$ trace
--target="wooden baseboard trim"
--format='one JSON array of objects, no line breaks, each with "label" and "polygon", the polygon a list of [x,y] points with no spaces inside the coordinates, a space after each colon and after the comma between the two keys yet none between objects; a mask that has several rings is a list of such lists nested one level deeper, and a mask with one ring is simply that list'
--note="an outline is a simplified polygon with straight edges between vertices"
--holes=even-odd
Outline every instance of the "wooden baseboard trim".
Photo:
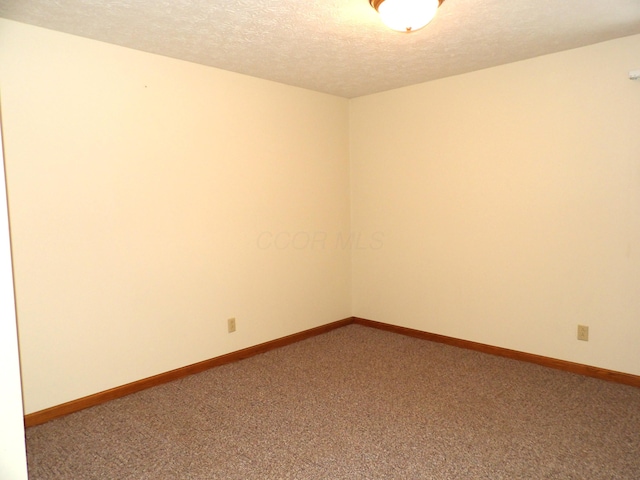
[{"label": "wooden baseboard trim", "polygon": [[163,373],[36,412],[24,416],[25,426],[29,427],[41,424],[59,417],[85,409],[112,400],[219,366],[241,360],[310,338],[350,324],[355,324],[449,345],[536,364],[547,367],[640,388],[640,376],[600,368],[489,345],[423,331],[355,317],[350,317],[234,352]]},{"label": "wooden baseboard trim", "polygon": [[632,386],[640,388],[640,376],[605,369],[547,357],[518,351],[484,344],[426,332],[356,317],[353,317],[353,323],[369,327],[449,345],[522,361],[595,378]]},{"label": "wooden baseboard trim", "polygon": [[238,361],[313,337],[347,325],[353,322],[353,317],[341,320],[293,334],[227,354],[163,373],[75,400],[39,411],[25,415],[24,419],[26,427],[35,426],[65,415],[72,413],[159,385],[210,369],[214,367]]}]

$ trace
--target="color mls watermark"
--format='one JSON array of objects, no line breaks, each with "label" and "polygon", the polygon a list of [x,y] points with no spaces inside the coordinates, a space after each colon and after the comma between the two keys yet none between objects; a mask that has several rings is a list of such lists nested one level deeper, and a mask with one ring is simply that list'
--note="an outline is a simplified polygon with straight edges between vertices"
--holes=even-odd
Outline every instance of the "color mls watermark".
[{"label": "color mls watermark", "polygon": [[287,249],[302,250],[350,249],[359,250],[377,250],[382,248],[384,244],[384,236],[383,232],[375,232],[366,234],[361,232],[344,232],[330,233],[322,231],[301,231],[295,232],[282,231],[278,232],[262,232],[257,239],[257,248],[264,250],[270,249],[283,250]]}]

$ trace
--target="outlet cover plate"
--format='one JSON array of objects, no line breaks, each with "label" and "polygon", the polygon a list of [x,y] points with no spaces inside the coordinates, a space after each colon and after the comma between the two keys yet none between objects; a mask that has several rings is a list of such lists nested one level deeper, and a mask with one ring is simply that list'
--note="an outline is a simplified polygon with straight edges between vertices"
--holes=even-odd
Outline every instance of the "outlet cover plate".
[{"label": "outlet cover plate", "polygon": [[588,341],[589,337],[589,327],[584,325],[578,325],[577,335],[577,339],[583,341]]},{"label": "outlet cover plate", "polygon": [[228,333],[232,333],[236,331],[236,319],[234,318],[229,318],[228,321]]}]

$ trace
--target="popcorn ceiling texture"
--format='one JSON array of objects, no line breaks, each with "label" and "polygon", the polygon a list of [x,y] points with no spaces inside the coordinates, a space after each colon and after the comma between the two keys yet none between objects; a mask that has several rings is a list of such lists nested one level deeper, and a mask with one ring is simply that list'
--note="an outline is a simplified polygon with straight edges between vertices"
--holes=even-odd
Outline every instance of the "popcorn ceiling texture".
[{"label": "popcorn ceiling texture", "polygon": [[296,0],[49,0],[0,0],[0,16],[21,22],[296,86],[349,98],[383,91],[640,33],[640,2],[633,0],[446,0],[433,21],[425,29],[409,34],[393,32],[384,27],[367,0],[326,0],[319,2]]}]

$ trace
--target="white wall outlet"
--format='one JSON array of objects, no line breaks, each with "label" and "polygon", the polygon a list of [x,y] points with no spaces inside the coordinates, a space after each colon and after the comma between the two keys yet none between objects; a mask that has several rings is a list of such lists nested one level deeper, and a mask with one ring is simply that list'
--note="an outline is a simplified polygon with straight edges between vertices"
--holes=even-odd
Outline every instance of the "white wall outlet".
[{"label": "white wall outlet", "polygon": [[578,325],[577,335],[577,339],[583,341],[588,341],[589,333],[589,327],[584,325]]},{"label": "white wall outlet", "polygon": [[236,319],[234,318],[229,318],[227,322],[228,329],[228,333],[232,333],[236,331]]}]

